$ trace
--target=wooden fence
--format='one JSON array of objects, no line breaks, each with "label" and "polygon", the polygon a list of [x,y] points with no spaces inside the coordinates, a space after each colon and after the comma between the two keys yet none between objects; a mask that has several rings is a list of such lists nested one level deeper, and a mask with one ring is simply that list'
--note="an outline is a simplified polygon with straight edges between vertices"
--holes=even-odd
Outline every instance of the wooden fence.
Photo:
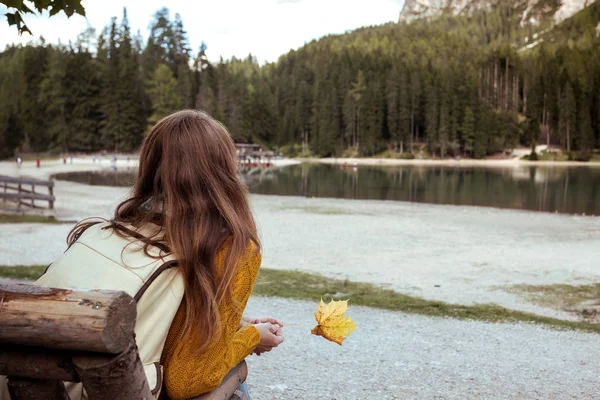
[{"label": "wooden fence", "polygon": [[[7,201],[9,202],[16,203],[17,210],[23,207],[38,208],[46,208],[35,205],[35,201],[39,201],[48,202],[48,208],[53,210],[54,206],[55,198],[53,191],[55,182],[30,178],[13,177],[0,175],[0,198],[5,205]],[[36,192],[36,187],[46,187],[49,194],[44,194]]]}]

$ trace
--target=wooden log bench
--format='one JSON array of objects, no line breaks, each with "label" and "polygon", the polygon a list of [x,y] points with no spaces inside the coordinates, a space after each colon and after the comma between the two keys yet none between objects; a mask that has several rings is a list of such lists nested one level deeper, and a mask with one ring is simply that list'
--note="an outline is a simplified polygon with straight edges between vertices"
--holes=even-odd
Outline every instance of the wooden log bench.
[{"label": "wooden log bench", "polygon": [[[154,398],[143,370],[136,346],[134,332],[136,313],[135,301],[123,291],[78,290],[47,288],[26,284],[0,284],[0,375],[7,376],[9,393],[12,400],[44,399],[49,400],[70,400],[63,382],[81,382],[89,400],[107,399],[114,400],[145,400]],[[247,367],[244,361],[230,372],[219,388],[195,399],[200,400],[241,400],[246,398],[235,389],[246,379]],[[0,386],[0,399],[3,390]]]}]

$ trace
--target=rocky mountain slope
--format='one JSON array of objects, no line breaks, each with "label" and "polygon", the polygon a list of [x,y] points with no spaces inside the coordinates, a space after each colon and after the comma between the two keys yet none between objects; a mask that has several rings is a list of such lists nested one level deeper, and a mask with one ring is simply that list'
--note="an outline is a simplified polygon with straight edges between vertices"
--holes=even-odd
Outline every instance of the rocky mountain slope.
[{"label": "rocky mountain slope", "polygon": [[590,0],[517,0],[513,1],[501,0],[406,0],[404,6],[399,15],[399,22],[409,22],[415,19],[427,17],[435,17],[445,13],[459,14],[468,13],[483,9],[489,9],[510,3],[510,6],[521,13],[522,21],[534,22],[550,17],[556,24],[571,16],[593,2]]}]

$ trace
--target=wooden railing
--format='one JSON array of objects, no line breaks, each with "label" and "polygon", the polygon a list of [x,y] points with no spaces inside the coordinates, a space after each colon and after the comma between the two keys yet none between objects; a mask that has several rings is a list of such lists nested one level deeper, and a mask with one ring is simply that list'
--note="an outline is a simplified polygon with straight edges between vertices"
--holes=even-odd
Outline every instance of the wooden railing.
[{"label": "wooden railing", "polygon": [[[41,201],[48,202],[48,208],[53,210],[54,206],[55,198],[53,191],[55,182],[30,178],[13,177],[0,175],[0,198],[4,204],[8,201],[16,204],[18,210],[22,207],[43,208],[36,205],[34,201]],[[36,192],[36,186],[46,187],[49,194],[44,194]]]}]

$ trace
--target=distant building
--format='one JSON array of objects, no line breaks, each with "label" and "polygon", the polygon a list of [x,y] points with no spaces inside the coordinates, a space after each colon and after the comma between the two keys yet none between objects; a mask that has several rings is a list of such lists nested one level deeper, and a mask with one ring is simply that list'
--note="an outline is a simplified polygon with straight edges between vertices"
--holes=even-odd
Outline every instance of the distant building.
[{"label": "distant building", "polygon": [[246,166],[264,166],[266,167],[271,166],[271,159],[275,156],[274,152],[270,151],[266,151],[258,144],[240,144],[236,143],[235,146],[239,161],[241,165]]}]

